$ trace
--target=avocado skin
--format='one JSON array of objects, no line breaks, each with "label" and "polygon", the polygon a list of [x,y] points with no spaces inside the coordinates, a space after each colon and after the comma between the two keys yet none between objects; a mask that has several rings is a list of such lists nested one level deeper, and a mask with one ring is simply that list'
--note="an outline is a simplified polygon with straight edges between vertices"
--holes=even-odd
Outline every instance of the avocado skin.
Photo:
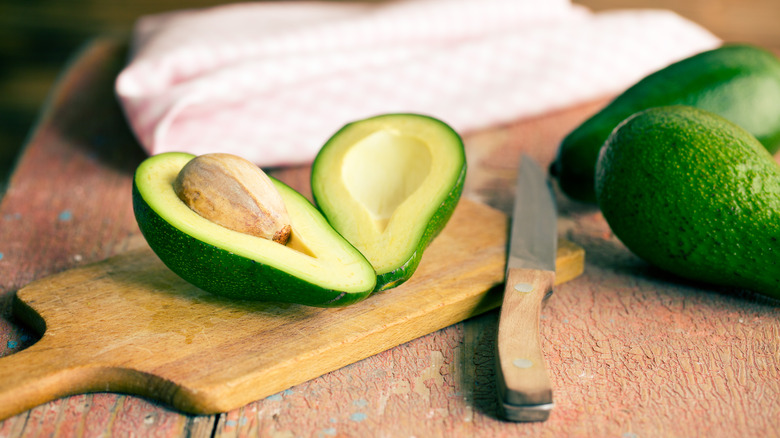
[{"label": "avocado skin", "polygon": [[[255,300],[301,304],[316,307],[341,307],[360,301],[368,296],[371,290],[361,293],[347,293],[326,289],[296,277],[278,269],[232,253],[227,250],[203,242],[184,233],[171,225],[159,216],[143,199],[134,180],[132,190],[133,208],[137,223],[146,241],[165,265],[179,276],[194,285],[213,294],[234,299]],[[181,262],[181,257],[186,257],[187,261]]]},{"label": "avocado skin", "polygon": [[613,132],[601,150],[596,168],[596,191],[599,207],[614,233],[631,251],[648,262],[677,275],[699,281],[752,290],[780,299],[780,167],[758,141],[744,129],[713,113],[691,107],[673,106],[648,109],[630,117]]},{"label": "avocado skin", "polygon": [[591,203],[595,201],[593,182],[596,162],[599,150],[610,133],[620,122],[635,112],[652,107],[674,105],[692,106],[713,112],[741,126],[757,138],[771,154],[776,152],[780,145],[780,59],[769,51],[749,45],[728,45],[698,54],[673,64],[646,77],[628,89],[600,111],[566,136],[559,147],[558,155],[551,168],[551,173],[558,178],[561,189],[572,199]]}]

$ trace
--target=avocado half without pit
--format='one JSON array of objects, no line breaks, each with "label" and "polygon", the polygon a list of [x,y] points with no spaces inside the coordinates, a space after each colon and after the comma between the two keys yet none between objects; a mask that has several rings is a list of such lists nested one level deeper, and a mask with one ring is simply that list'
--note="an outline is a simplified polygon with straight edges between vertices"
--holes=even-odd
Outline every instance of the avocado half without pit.
[{"label": "avocado half without pit", "polygon": [[431,241],[443,228],[451,216],[462,192],[467,169],[463,141],[453,129],[441,121],[427,116],[412,114],[387,114],[358,121],[345,126],[330,138],[320,151],[313,164],[311,182],[315,203],[327,218],[332,227],[360,251],[374,267],[377,277],[376,291],[397,286],[411,277],[420,262],[423,252]]},{"label": "avocado half without pit", "polygon": [[292,230],[285,244],[234,230],[218,224],[198,214],[177,196],[174,186],[179,172],[196,156],[183,153],[164,153],[147,158],[137,169],[133,183],[133,205],[138,225],[150,246],[167,267],[189,283],[214,294],[232,298],[295,303],[313,306],[328,307],[347,305],[363,299],[374,290],[376,282],[375,272],[366,258],[332,228],[324,217],[304,196],[277,180],[271,179],[286,208]]}]

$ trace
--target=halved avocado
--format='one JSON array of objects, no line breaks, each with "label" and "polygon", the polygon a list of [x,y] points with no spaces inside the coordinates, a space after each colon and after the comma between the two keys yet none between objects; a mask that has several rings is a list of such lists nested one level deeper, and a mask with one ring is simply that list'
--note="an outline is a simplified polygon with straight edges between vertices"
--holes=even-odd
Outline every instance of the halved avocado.
[{"label": "halved avocado", "polygon": [[452,214],[462,192],[467,168],[463,143],[459,135],[444,122],[427,116],[412,114],[387,114],[350,123],[333,135],[320,151],[313,164],[311,180],[313,196],[316,204],[334,228],[360,251],[370,261],[377,273],[377,291],[398,286],[412,276],[420,261],[424,250],[435,236],[442,230]]},{"label": "halved avocado", "polygon": [[376,281],[375,272],[364,256],[332,229],[320,212],[303,196],[278,180],[272,179],[282,197],[289,214],[293,231],[287,246],[269,240],[234,231],[216,224],[194,212],[178,198],[173,188],[173,183],[181,168],[196,156],[183,153],[163,153],[146,159],[136,170],[133,187],[133,204],[137,223],[150,246],[163,262],[180,277],[200,288],[214,294],[233,298],[294,303],[322,307],[342,306],[356,302],[368,296],[374,288]]}]

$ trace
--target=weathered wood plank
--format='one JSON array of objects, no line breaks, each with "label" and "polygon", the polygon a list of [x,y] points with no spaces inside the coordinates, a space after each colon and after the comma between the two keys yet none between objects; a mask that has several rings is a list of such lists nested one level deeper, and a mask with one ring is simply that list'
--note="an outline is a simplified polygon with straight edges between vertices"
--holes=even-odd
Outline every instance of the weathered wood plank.
[{"label": "weathered wood plank", "polygon": [[34,408],[26,413],[3,423],[0,429],[0,436],[61,436],[65,437],[82,436],[210,436],[215,424],[216,416],[186,416],[177,414],[171,415],[164,411],[162,416],[159,407],[140,398],[103,393],[74,396]]}]

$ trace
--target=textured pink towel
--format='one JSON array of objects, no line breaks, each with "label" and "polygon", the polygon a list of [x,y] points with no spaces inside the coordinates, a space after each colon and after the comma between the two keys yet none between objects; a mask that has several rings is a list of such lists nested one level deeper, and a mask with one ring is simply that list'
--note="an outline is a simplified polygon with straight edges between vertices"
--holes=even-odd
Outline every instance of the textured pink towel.
[{"label": "textured pink towel", "polygon": [[150,155],[167,151],[185,151],[197,154],[219,151],[241,155],[265,167],[310,162],[324,142],[345,123],[380,113],[399,112],[423,113],[442,119],[462,133],[550,111],[622,91],[643,76],[674,61],[721,44],[710,32],[670,12],[651,10],[592,13],[565,0],[405,0],[373,4],[316,3],[310,2],[244,3],[144,17],[136,24],[132,59],[116,80],[116,91],[134,132]]}]

